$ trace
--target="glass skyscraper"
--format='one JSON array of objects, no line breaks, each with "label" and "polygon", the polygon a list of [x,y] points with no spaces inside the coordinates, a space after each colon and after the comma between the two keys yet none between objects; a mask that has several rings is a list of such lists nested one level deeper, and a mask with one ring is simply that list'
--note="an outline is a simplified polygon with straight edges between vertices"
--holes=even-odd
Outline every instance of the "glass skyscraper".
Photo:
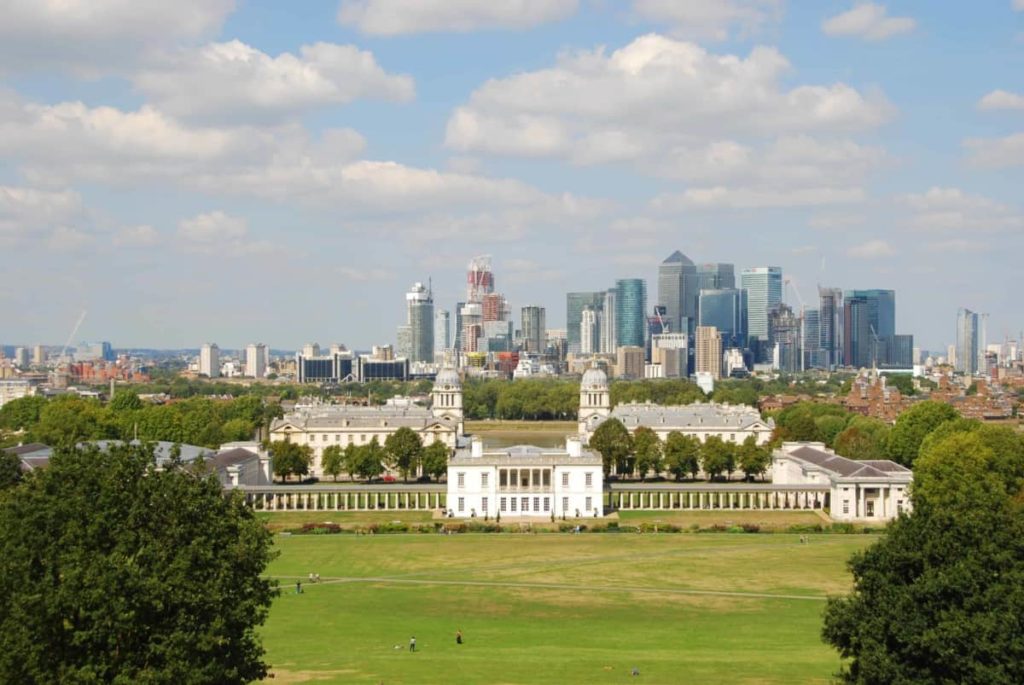
[{"label": "glass skyscraper", "polygon": [[844,342],[843,326],[844,322],[842,289],[819,287],[819,331],[820,347],[824,364],[822,368],[833,369],[844,364],[842,357]]},{"label": "glass skyscraper", "polygon": [[[659,266],[658,285],[658,304],[666,308],[666,319],[670,332],[682,332],[693,333],[692,328],[696,322],[699,288],[697,269],[693,262],[679,251],[675,251]],[[685,321],[687,328],[682,327]]]},{"label": "glass skyscraper", "polygon": [[745,348],[747,344],[747,291],[736,289],[703,289],[700,294],[699,303],[699,326],[714,326],[721,336],[723,349],[736,348]]},{"label": "glass skyscraper", "polygon": [[968,309],[960,308],[957,315],[956,348],[956,362],[955,367],[956,371],[969,375],[974,375],[983,370],[983,364],[979,363],[979,358],[983,359],[979,321],[979,314]]},{"label": "glass skyscraper", "polygon": [[768,266],[744,269],[741,274],[741,288],[747,291],[748,305],[748,334],[750,338],[755,338],[762,341],[767,341],[769,337],[768,313],[782,303],[782,293],[783,287],[781,267]]},{"label": "glass skyscraper", "polygon": [[573,292],[567,293],[567,302],[566,333],[568,353],[579,354],[581,341],[580,328],[583,308],[589,308],[597,312],[602,311],[606,294],[603,290],[598,292]]},{"label": "glass skyscraper", "polygon": [[733,264],[725,263],[705,263],[697,266],[698,284],[699,290],[720,290],[735,289],[735,268]]},{"label": "glass skyscraper", "polygon": [[615,312],[617,346],[635,346],[643,348],[645,346],[646,316],[647,303],[646,298],[646,282],[642,279],[621,279],[616,281]]},{"label": "glass skyscraper", "polygon": [[847,290],[844,296],[844,363],[858,368],[868,368],[874,365],[889,366],[887,339],[895,335],[895,292],[891,290],[869,289],[871,290]]}]

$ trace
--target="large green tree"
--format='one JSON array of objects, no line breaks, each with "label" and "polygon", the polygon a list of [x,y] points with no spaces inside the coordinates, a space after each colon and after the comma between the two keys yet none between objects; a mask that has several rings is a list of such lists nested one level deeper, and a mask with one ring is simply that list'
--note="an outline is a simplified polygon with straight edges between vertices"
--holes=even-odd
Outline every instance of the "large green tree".
[{"label": "large green tree", "polygon": [[622,422],[614,418],[609,418],[600,424],[589,439],[589,446],[600,453],[602,457],[604,471],[606,476],[613,472],[621,474],[632,472],[629,463],[632,450],[632,438]]},{"label": "large green tree", "polygon": [[677,431],[671,431],[666,438],[664,449],[664,456],[667,469],[674,475],[677,481],[688,474],[694,480],[700,471],[700,449],[701,445],[699,439],[690,435],[685,435]]},{"label": "large green tree", "polygon": [[837,454],[856,460],[882,459],[887,457],[886,445],[890,427],[884,422],[876,418],[861,416],[854,416],[843,431],[837,435],[834,441],[834,448]]},{"label": "large green tree", "polygon": [[18,484],[22,480],[21,465],[21,460],[16,454],[4,450],[0,450],[0,491]]},{"label": "large green tree", "polygon": [[340,445],[332,445],[325,448],[321,456],[321,466],[324,474],[332,476],[333,480],[337,482],[337,476],[344,470],[345,460],[345,453],[343,449]]},{"label": "large green tree", "polygon": [[771,453],[768,448],[758,444],[756,436],[750,434],[736,450],[738,466],[749,480],[759,476],[763,477],[771,463]]},{"label": "large green tree", "polygon": [[434,442],[424,448],[422,462],[424,475],[431,477],[438,480],[447,473],[447,468],[450,450],[443,442]]},{"label": "large green tree", "polygon": [[302,445],[288,441],[275,441],[270,444],[270,449],[274,474],[286,481],[291,476],[303,476],[308,474],[312,456],[312,449],[307,445]]},{"label": "large green tree", "polygon": [[1009,429],[979,430],[951,434],[929,445],[916,460],[912,512],[893,523],[884,539],[851,560],[855,591],[849,596],[828,601],[822,636],[844,656],[844,683],[922,683],[1013,684],[1024,682],[1024,544],[1024,513],[1021,487],[1024,474],[1024,438]]},{"label": "large green tree", "polygon": [[701,461],[703,469],[711,481],[725,473],[727,479],[735,467],[735,458],[736,452],[734,443],[724,441],[720,436],[713,435],[706,438],[701,447]]},{"label": "large green tree", "polygon": [[663,445],[657,434],[649,427],[641,426],[633,433],[633,451],[635,458],[636,469],[642,481],[652,472],[656,477],[661,473],[663,462]]},{"label": "large green tree", "polygon": [[402,474],[403,479],[407,481],[410,473],[415,473],[420,463],[423,451],[423,446],[419,435],[411,429],[403,426],[385,438],[384,449],[388,463]]},{"label": "large green tree", "polygon": [[915,404],[899,416],[888,437],[887,451],[890,458],[905,466],[912,467],[919,453],[921,445],[927,435],[945,422],[956,419],[959,415],[954,408],[946,404],[930,400]]},{"label": "large green tree", "polygon": [[257,630],[266,618],[276,584],[263,575],[272,556],[270,535],[238,495],[225,496],[216,478],[202,476],[179,465],[157,469],[151,453],[146,447],[123,445],[106,452],[69,448],[57,450],[48,468],[34,474],[0,500],[0,683],[174,683],[219,684],[246,683],[263,678],[267,672]]},{"label": "large green tree", "polygon": [[373,437],[370,443],[358,447],[355,454],[354,474],[368,481],[381,475],[384,471],[384,466],[385,452],[383,448],[379,443],[377,438]]}]

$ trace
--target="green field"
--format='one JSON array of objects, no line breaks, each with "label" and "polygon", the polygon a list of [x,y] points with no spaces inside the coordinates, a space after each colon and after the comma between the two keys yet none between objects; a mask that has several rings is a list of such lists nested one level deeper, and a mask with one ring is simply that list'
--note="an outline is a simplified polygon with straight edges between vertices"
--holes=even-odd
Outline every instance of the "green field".
[{"label": "green field", "polygon": [[[320,536],[277,536],[280,555],[270,569],[283,586],[262,634],[275,683],[463,684],[714,683],[827,683],[840,661],[819,638],[824,596],[846,592],[850,581],[844,565],[851,554],[876,539],[867,535],[819,535],[802,545],[796,535],[695,534],[547,534]],[[320,573],[322,582],[313,586],[304,581],[310,572]],[[417,637],[418,653],[407,652],[411,635]],[[463,630],[466,644],[455,645],[455,630]],[[304,594],[295,594],[295,580],[302,578]],[[632,667],[640,668],[641,678],[630,677]]]}]

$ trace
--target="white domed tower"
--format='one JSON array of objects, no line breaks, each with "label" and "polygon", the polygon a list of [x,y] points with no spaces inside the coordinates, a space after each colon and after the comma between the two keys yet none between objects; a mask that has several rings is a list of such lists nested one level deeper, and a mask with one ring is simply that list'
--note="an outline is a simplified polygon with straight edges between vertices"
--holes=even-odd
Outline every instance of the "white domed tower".
[{"label": "white domed tower", "polygon": [[578,420],[580,436],[585,442],[589,442],[589,436],[600,423],[611,415],[610,393],[607,376],[604,371],[596,367],[592,367],[585,372],[582,378],[581,385]]},{"label": "white domed tower", "polygon": [[432,392],[432,412],[434,417],[451,419],[456,421],[458,425],[458,435],[464,435],[463,394],[459,375],[452,367],[445,367],[437,375]]}]

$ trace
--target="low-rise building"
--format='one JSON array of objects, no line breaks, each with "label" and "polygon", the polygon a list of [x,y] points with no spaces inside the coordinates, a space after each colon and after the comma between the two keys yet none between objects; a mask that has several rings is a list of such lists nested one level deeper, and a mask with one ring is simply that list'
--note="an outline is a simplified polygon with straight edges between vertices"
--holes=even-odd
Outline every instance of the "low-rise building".
[{"label": "low-rise building", "polygon": [[830,489],[829,501],[830,515],[835,521],[882,522],[892,520],[911,507],[908,490],[913,477],[911,470],[890,460],[853,460],[838,455],[819,442],[786,442],[772,454],[772,482],[774,486],[797,485],[828,485]]},{"label": "low-rise building", "polygon": [[569,438],[564,449],[539,447],[526,445],[485,450],[482,441],[474,438],[470,448],[458,450],[449,462],[447,499],[449,515],[460,518],[487,517],[528,518],[598,517],[604,515],[602,459],[599,455],[583,448],[578,438]]}]

